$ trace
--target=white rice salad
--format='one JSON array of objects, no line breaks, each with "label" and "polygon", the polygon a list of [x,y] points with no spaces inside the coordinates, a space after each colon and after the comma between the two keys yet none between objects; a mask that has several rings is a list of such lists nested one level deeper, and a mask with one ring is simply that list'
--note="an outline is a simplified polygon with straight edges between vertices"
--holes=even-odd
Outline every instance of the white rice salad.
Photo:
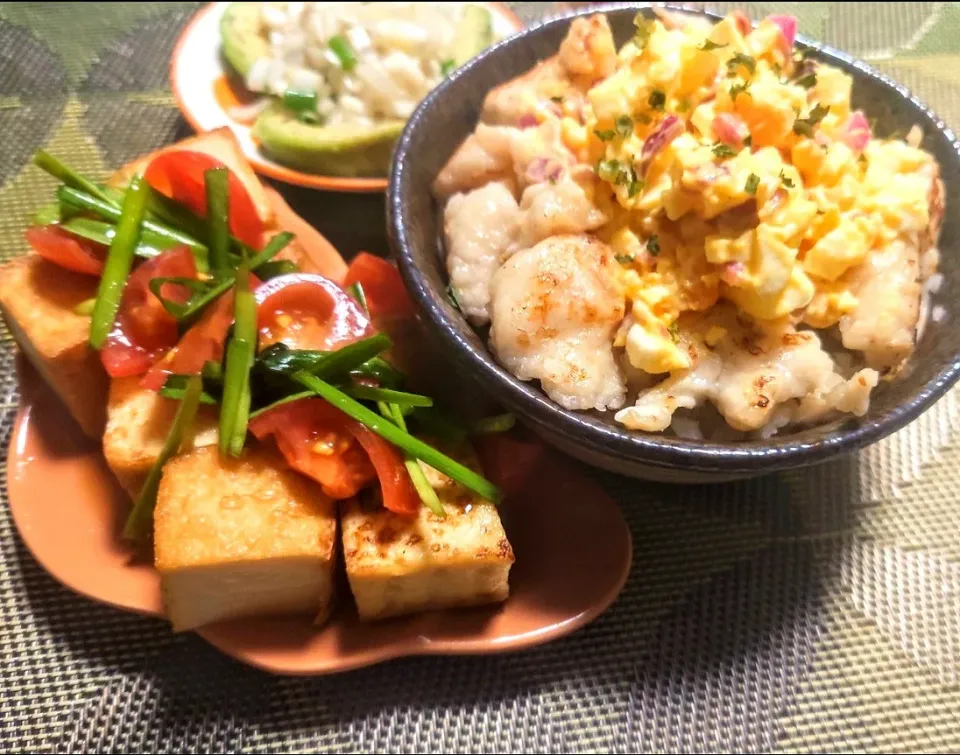
[{"label": "white rice salad", "polygon": [[454,66],[454,46],[466,3],[383,3],[293,2],[261,4],[261,17],[268,39],[270,55],[255,61],[245,80],[250,91],[279,96],[292,92],[316,96],[316,112],[323,123],[370,126],[377,121],[408,118],[417,105]]}]

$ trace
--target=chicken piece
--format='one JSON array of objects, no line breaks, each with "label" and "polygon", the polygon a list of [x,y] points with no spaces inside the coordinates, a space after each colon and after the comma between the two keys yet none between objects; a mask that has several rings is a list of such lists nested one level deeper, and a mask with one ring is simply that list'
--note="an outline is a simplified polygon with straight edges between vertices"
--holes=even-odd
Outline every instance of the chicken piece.
[{"label": "chicken piece", "polygon": [[599,228],[611,218],[607,211],[598,208],[590,198],[590,186],[594,178],[592,170],[585,166],[579,166],[570,172],[565,173],[555,183],[545,182],[532,185],[524,191],[520,203],[522,218],[517,240],[517,248],[526,249],[551,236],[581,233]]},{"label": "chicken piece", "polygon": [[919,266],[919,245],[898,239],[885,248],[873,250],[863,264],[851,272],[849,279],[850,287],[859,304],[854,310],[840,318],[839,325],[844,347],[863,352],[868,365],[878,369],[894,369],[908,357],[913,348],[920,311],[921,286]]},{"label": "chicken piece", "polygon": [[98,282],[96,278],[68,271],[33,254],[29,254],[6,263],[0,269],[0,312],[21,349],[46,382],[60,398],[87,436],[98,440],[104,428],[108,379],[96,351],[89,346],[90,316],[76,314],[75,309],[78,304],[96,295]]},{"label": "chicken piece", "polygon": [[529,71],[491,90],[485,97],[481,112],[481,121],[486,124],[495,125],[520,125],[535,113],[539,104],[552,98],[566,98],[574,87],[566,69],[561,63],[558,56],[554,56],[539,63]]},{"label": "chicken piece", "polygon": [[[146,477],[158,458],[179,406],[179,401],[160,396],[157,392],[144,388],[140,384],[141,377],[112,379],[107,402],[107,420],[102,442],[104,455],[108,465],[124,489],[134,498],[138,495]],[[194,426],[193,445],[197,447],[216,444],[218,436],[218,419],[214,407],[201,405]]]},{"label": "chicken piece", "polygon": [[512,139],[520,133],[518,129],[502,126],[491,126],[480,123],[476,129],[458,148],[441,170],[433,183],[433,193],[441,201],[455,194],[469,191],[493,181],[509,180],[514,173],[511,149]]},{"label": "chicken piece", "polygon": [[490,297],[490,283],[494,274],[505,258],[508,248],[512,245],[520,219],[520,212],[514,196],[502,183],[492,183],[468,193],[454,195],[444,209],[444,231],[447,247],[447,268],[451,283],[464,314],[476,325],[484,325],[489,321],[488,308]]},{"label": "chicken piece", "polygon": [[318,484],[288,468],[276,455],[248,448],[240,459],[224,458],[216,448],[201,448],[171,459],[163,470],[155,514],[155,565],[160,575],[166,613],[176,632],[242,616],[307,613],[319,620],[325,619],[332,605],[337,523],[334,503],[322,493]]},{"label": "chicken piece", "polygon": [[[502,602],[509,596],[509,573],[515,558],[495,507],[430,467],[421,464],[430,484],[436,491],[446,513],[445,518],[439,518],[423,506],[413,518],[394,514],[369,499],[348,501],[342,504],[343,547],[346,572],[360,617],[369,620],[432,609]],[[478,470],[475,458],[455,453],[459,461]]]},{"label": "chicken piece", "polygon": [[560,46],[558,56],[561,64],[571,78],[582,77],[587,80],[588,86],[613,73],[617,64],[617,52],[612,33],[606,17],[601,14],[577,18],[572,21],[567,35]]},{"label": "chicken piece", "polygon": [[495,274],[491,287],[491,347],[501,363],[521,380],[540,380],[543,389],[552,400],[570,410],[619,408],[625,399],[625,382],[613,351],[613,338],[625,312],[625,298],[617,280],[613,254],[607,245],[586,235],[562,235],[549,238],[512,256]]},{"label": "chicken piece", "polygon": [[617,419],[631,429],[662,431],[669,426],[674,412],[680,408],[692,409],[707,401],[712,402],[730,426],[739,431],[754,431],[766,426],[780,405],[799,401],[794,417],[796,421],[811,421],[837,410],[861,416],[868,408],[870,390],[876,385],[877,375],[874,370],[863,370],[847,380],[840,374],[815,333],[808,331],[799,332],[785,319],[773,322],[752,321],[728,305],[719,305],[705,315],[683,317],[681,321],[682,340],[691,360],[691,369],[676,372],[656,386],[640,393],[636,405],[618,413]]}]

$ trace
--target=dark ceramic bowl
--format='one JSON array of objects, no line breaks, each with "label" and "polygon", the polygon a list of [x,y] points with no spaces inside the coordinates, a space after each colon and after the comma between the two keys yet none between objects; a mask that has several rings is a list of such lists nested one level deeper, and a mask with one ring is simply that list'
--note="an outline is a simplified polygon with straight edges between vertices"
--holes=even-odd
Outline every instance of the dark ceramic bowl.
[{"label": "dark ceramic bowl", "polygon": [[952,304],[960,295],[960,146],[945,124],[903,87],[846,54],[799,38],[796,47],[854,76],[853,103],[876,120],[876,134],[904,134],[916,123],[925,133],[923,145],[939,161],[946,192],[946,211],[939,245],[944,284],[935,298],[949,311],[945,322],[928,324],[905,377],[877,388],[867,415],[859,419],[841,419],[765,441],[723,442],[695,441],[627,430],[616,423],[612,412],[570,412],[551,402],[535,384],[519,381],[497,363],[483,341],[448,300],[438,209],[431,193],[431,182],[455,149],[475,127],[484,96],[492,88],[524,72],[556,52],[573,17],[599,12],[606,13],[619,47],[632,35],[634,16],[639,9],[652,16],[649,5],[627,3],[588,7],[526,29],[483,53],[454,74],[425,99],[409,121],[398,144],[388,190],[387,207],[389,237],[402,274],[427,329],[452,367],[505,405],[548,442],[590,464],[636,477],[676,481],[717,481],[810,465],[862,447],[894,432],[926,410],[954,384],[960,374],[960,330],[955,321],[959,311]]}]

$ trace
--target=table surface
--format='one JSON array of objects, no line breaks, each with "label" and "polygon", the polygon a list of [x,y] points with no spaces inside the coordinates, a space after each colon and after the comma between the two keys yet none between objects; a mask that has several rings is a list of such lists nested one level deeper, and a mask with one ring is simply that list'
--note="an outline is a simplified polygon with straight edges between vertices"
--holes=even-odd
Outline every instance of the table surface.
[{"label": "table surface", "polygon": [[[596,622],[566,640],[510,656],[406,659],[336,677],[297,679],[272,677],[230,661],[191,635],[173,636],[165,623],[125,614],[75,596],[57,584],[36,564],[16,534],[6,504],[5,462],[0,481],[0,751],[411,751],[520,751],[919,750],[956,751],[960,746],[960,501],[960,409],[956,390],[899,434],[857,455],[806,471],[713,487],[668,487],[596,475],[621,503],[636,542],[634,571],[617,603]],[[195,10],[194,4],[36,4],[0,4],[0,260],[26,251],[21,232],[28,214],[51,195],[52,181],[27,163],[34,148],[44,145],[88,173],[102,175],[134,156],[189,133],[167,88],[167,62],[176,35]],[[953,3],[883,3],[751,3],[750,15],[791,12],[799,16],[801,32],[865,58],[915,91],[954,126],[960,126],[960,6]],[[362,248],[385,253],[383,197],[324,194],[281,187],[288,200],[348,255]],[[0,356],[0,439],[5,455],[18,402],[11,337],[4,330]],[[516,3],[525,22],[555,11],[553,4]]]}]

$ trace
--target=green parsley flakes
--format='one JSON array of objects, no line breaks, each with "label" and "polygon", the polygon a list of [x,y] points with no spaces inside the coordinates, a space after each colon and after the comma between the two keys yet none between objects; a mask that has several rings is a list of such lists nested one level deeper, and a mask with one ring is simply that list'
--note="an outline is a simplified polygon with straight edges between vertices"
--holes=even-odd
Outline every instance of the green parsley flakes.
[{"label": "green parsley flakes", "polygon": [[650,93],[648,100],[648,105],[655,110],[663,110],[666,103],[666,94],[661,90],[655,90]]},{"label": "green parsley flakes", "polygon": [[617,134],[622,138],[626,138],[632,135],[634,127],[633,121],[631,117],[627,115],[620,115],[615,122],[615,129]]},{"label": "green parsley flakes", "polygon": [[752,172],[747,178],[745,186],[745,192],[752,195],[755,195],[760,183],[760,177]]},{"label": "green parsley flakes", "polygon": [[728,145],[722,142],[717,142],[712,148],[712,153],[717,157],[722,159],[734,157],[738,152]]},{"label": "green parsley flakes", "polygon": [[655,257],[659,255],[661,250],[659,237],[655,233],[648,238],[646,245],[647,250],[651,255]]}]

